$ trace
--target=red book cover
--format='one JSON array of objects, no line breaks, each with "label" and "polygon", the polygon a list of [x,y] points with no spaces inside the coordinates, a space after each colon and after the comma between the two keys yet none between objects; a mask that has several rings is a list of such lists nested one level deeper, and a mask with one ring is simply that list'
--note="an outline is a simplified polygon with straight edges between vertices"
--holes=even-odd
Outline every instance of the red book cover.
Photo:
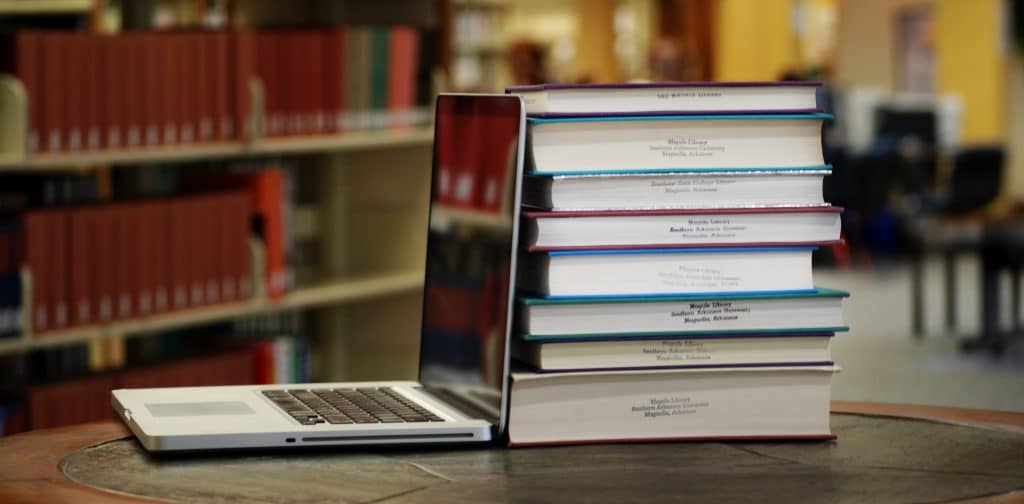
[{"label": "red book cover", "polygon": [[205,218],[202,197],[191,197],[186,200],[188,219],[187,230],[188,234],[189,262],[189,307],[201,307],[206,304],[205,289],[206,262],[203,258],[208,254],[204,241],[204,224]]},{"label": "red book cover", "polygon": [[214,74],[216,70],[213,67],[215,46],[213,34],[199,32],[191,35],[196,59],[196,77],[198,93],[198,105],[197,109],[198,115],[196,141],[203,142],[213,141],[215,134],[214,119],[216,112],[214,81]]},{"label": "red book cover", "polygon": [[163,72],[170,60],[166,59],[167,54],[164,44],[165,34],[149,32],[142,36],[145,49],[144,71],[144,80],[142,88],[143,98],[145,104],[143,113],[144,133],[144,145],[149,146],[156,146],[162,142],[161,128],[167,121],[165,105],[165,97],[170,88],[169,83],[165,81]]},{"label": "red book cover", "polygon": [[105,131],[103,142],[103,146],[109,149],[119,149],[125,147],[125,140],[127,112],[127,84],[132,81],[126,71],[126,60],[129,56],[123,37],[113,36],[104,36],[99,38],[103,54],[101,61],[103,99],[102,104],[102,123]]},{"label": "red book cover", "polygon": [[344,107],[344,96],[345,68],[344,55],[345,27],[335,27],[319,33],[322,45],[323,101],[326,120],[325,125],[327,133],[336,133],[341,131],[341,117]]},{"label": "red book cover", "polygon": [[45,32],[40,35],[41,39],[42,66],[39,105],[41,109],[40,126],[41,141],[40,150],[51,152],[59,152],[65,150],[65,143],[63,139],[64,102],[65,98],[64,87],[66,80],[63,53],[62,35],[54,32]]},{"label": "red book cover", "polygon": [[58,330],[68,327],[70,322],[69,267],[69,210],[58,209],[52,211],[51,216],[50,234],[51,246],[49,257],[49,283],[48,290],[51,294],[50,301],[52,319],[54,323],[53,327]]},{"label": "red book cover", "polygon": [[86,60],[89,56],[87,49],[88,34],[80,33],[66,33],[58,35],[62,51],[65,80],[62,84],[62,91],[64,95],[64,135],[67,151],[78,151],[84,148],[86,108],[86,97],[84,93],[86,88]]},{"label": "red book cover", "polygon": [[245,197],[244,193],[238,192],[223,193],[217,197],[217,214],[219,224],[216,236],[218,240],[218,274],[220,289],[220,295],[222,302],[232,302],[238,300],[238,292],[237,288],[239,273],[239,250],[237,229],[240,225],[238,221],[239,216],[237,210],[239,199]]},{"label": "red book cover", "polygon": [[171,84],[179,89],[181,96],[180,106],[177,118],[179,122],[179,140],[183,143],[194,143],[196,139],[200,105],[199,88],[203,72],[198,64],[197,52],[194,33],[178,33],[167,37],[174,46],[175,56],[178,63],[178,72],[175,81]]},{"label": "red book cover", "polygon": [[282,40],[282,36],[276,33],[269,32],[261,32],[257,35],[258,45],[257,54],[258,52],[257,70],[263,86],[264,94],[264,112],[262,128],[262,134],[266,136],[277,136],[281,134],[283,128],[280,91],[279,87],[283,77],[278,71],[278,47],[283,44],[278,44],[278,40]]},{"label": "red book cover", "polygon": [[234,138],[234,122],[231,111],[230,67],[230,40],[228,32],[216,32],[208,35],[212,48],[209,59],[212,90],[213,116],[215,127],[215,138],[220,141],[226,141]]},{"label": "red book cover", "polygon": [[161,55],[159,62],[160,79],[163,92],[158,96],[160,123],[160,133],[162,143],[167,144],[185,143],[184,136],[184,124],[187,114],[186,99],[187,91],[183,85],[192,79],[192,70],[185,60],[186,52],[183,47],[181,34],[160,33],[150,35],[156,39],[157,49]]},{"label": "red book cover", "polygon": [[131,214],[130,223],[132,234],[132,248],[134,272],[133,293],[134,310],[137,316],[147,316],[153,314],[154,304],[153,296],[156,282],[153,258],[155,251],[155,229],[152,225],[153,219],[153,205],[149,202],[136,202],[129,205]]},{"label": "red book cover", "polygon": [[304,129],[305,134],[323,134],[326,130],[326,109],[324,103],[324,68],[320,63],[323,59],[323,47],[320,41],[320,30],[308,30],[303,33],[303,44],[305,48],[304,61],[307,72],[308,112],[307,123]]},{"label": "red book cover", "polygon": [[234,258],[237,262],[234,269],[235,275],[235,282],[238,298],[248,300],[252,298],[252,269],[251,254],[249,242],[251,230],[250,219],[251,213],[249,192],[243,192],[233,199],[234,203],[232,207],[233,218],[232,227]]},{"label": "red book cover", "polygon": [[96,286],[95,269],[97,261],[95,246],[95,222],[98,210],[94,208],[77,208],[68,211],[70,237],[68,251],[68,258],[70,286],[70,298],[71,325],[78,326],[94,324],[93,315],[93,299]]},{"label": "red book cover", "polygon": [[221,255],[218,249],[219,242],[218,235],[220,231],[221,221],[219,214],[221,210],[221,202],[222,196],[215,194],[203,196],[201,201],[202,223],[202,242],[204,246],[200,262],[203,266],[203,280],[206,302],[210,304],[221,303]]},{"label": "red book cover", "polygon": [[107,206],[96,210],[94,226],[95,231],[94,240],[95,259],[94,286],[95,295],[93,305],[93,320],[97,323],[106,323],[114,320],[115,310],[115,300],[117,279],[116,274],[117,220],[117,214],[114,207]]},{"label": "red book cover", "polygon": [[51,248],[51,237],[50,228],[52,211],[39,210],[26,213],[23,218],[22,229],[23,235],[21,256],[23,263],[31,272],[32,280],[32,298],[33,312],[31,316],[31,327],[35,333],[42,333],[51,330],[53,325],[51,314],[49,288],[51,281],[51,271],[49,265],[49,252]]},{"label": "red book cover", "polygon": [[234,99],[233,107],[234,111],[234,127],[237,138],[245,140],[251,139],[254,132],[252,128],[249,83],[249,79],[254,75],[255,53],[255,33],[247,31],[237,31],[232,33],[231,40],[233,72],[231,76]]},{"label": "red book cover", "polygon": [[28,102],[28,138],[27,149],[30,154],[40,151],[41,141],[40,126],[42,122],[42,96],[41,92],[43,59],[42,44],[42,36],[39,32],[24,30],[17,32],[14,36],[14,73],[24,86]]},{"label": "red book cover", "polygon": [[103,39],[100,35],[86,34],[82,39],[85,56],[83,61],[84,67],[83,85],[84,89],[84,148],[93,151],[100,149],[103,143],[103,103],[105,99],[105,94],[102,89],[103,71],[102,65],[104,53]]},{"label": "red book cover", "polygon": [[148,224],[153,238],[152,254],[148,260],[152,267],[153,283],[153,313],[161,313],[171,310],[171,304],[171,248],[170,237],[171,225],[170,202],[165,200],[159,200],[148,203],[150,210],[150,220]]},{"label": "red book cover", "polygon": [[391,29],[389,49],[389,112],[392,116],[391,124],[398,127],[406,126],[412,123],[411,113],[415,103],[416,93],[416,73],[418,69],[419,43],[419,33],[415,28],[399,26]]},{"label": "red book cover", "polygon": [[188,200],[176,199],[168,202],[170,215],[169,246],[171,253],[169,264],[170,268],[170,302],[172,309],[177,310],[186,309],[189,305],[189,285],[191,277],[190,271],[189,224],[189,207]]},{"label": "red book cover", "polygon": [[133,203],[115,205],[114,210],[116,217],[116,236],[115,259],[116,271],[115,275],[116,285],[116,319],[128,319],[136,316],[136,285],[138,277],[138,257],[135,252],[135,244],[138,238],[134,223],[135,217],[138,212],[137,205]]},{"label": "red book cover", "polygon": [[280,170],[265,170],[256,175],[253,207],[263,222],[263,237],[266,250],[266,275],[268,296],[272,299],[278,299],[284,296],[287,285],[287,271],[285,251],[283,210],[284,198],[284,173]]},{"label": "red book cover", "polygon": [[122,77],[125,94],[124,107],[125,128],[122,132],[125,138],[126,146],[132,148],[138,148],[144,144],[146,123],[146,92],[147,80],[146,75],[147,47],[145,42],[146,34],[141,31],[118,36],[120,58],[118,59]]}]

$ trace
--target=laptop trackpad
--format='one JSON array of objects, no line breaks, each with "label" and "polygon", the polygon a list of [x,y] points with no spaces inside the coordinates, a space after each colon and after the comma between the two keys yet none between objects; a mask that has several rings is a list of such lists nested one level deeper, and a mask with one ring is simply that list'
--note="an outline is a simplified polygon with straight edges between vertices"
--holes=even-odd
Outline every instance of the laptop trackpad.
[{"label": "laptop trackpad", "polygon": [[228,415],[255,414],[254,410],[244,402],[236,401],[221,401],[211,402],[151,403],[145,405],[153,417],[201,416],[216,415]]}]

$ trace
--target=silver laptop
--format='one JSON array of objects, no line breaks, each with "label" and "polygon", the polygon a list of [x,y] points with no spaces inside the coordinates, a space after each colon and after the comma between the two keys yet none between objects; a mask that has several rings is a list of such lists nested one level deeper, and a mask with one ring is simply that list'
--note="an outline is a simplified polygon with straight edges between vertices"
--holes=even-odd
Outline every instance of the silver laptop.
[{"label": "silver laptop", "polygon": [[433,168],[418,382],[402,381],[176,388],[120,389],[112,392],[113,407],[148,451],[173,451],[309,446],[459,443],[486,442],[502,436],[507,422],[508,366],[508,336],[510,331],[518,236],[518,215],[525,132],[524,106],[517,95],[441,95],[436,104]]}]

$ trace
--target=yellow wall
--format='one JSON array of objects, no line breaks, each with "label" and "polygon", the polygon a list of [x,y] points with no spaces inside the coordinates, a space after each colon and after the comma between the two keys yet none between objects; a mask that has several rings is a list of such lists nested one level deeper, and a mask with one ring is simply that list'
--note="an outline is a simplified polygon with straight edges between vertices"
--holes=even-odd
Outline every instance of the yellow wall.
[{"label": "yellow wall", "polygon": [[999,142],[1005,138],[1005,121],[1006,87],[1005,83],[1006,59],[1001,47],[1002,0],[935,0],[936,36],[936,88],[941,93],[952,93],[960,95],[964,99],[963,140],[967,143]]},{"label": "yellow wall", "polygon": [[792,0],[720,0],[717,4],[716,20],[717,36],[714,47],[714,80],[776,80],[786,70],[796,68],[799,63],[799,46],[792,28]]}]

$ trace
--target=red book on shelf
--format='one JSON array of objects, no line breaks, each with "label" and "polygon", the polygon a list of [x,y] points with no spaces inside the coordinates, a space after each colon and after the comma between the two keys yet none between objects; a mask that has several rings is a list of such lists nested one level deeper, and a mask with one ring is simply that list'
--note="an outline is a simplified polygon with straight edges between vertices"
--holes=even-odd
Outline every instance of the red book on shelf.
[{"label": "red book on shelf", "polygon": [[194,78],[192,72],[184,58],[185,53],[181,43],[181,35],[175,34],[162,33],[149,35],[154,38],[160,57],[158,69],[160,76],[162,93],[157,96],[158,114],[159,118],[161,142],[165,144],[173,144],[184,143],[184,124],[187,108],[185,104],[187,99],[187,91],[184,84]]},{"label": "red book on shelf", "polygon": [[84,148],[93,151],[100,149],[103,144],[103,103],[105,99],[105,94],[102,89],[104,76],[102,65],[104,53],[103,39],[100,35],[86,34],[82,39],[85,56],[84,61],[83,89],[84,101]]},{"label": "red book on shelf", "polygon": [[142,36],[145,49],[145,59],[143,68],[144,76],[144,82],[142,87],[143,99],[145,103],[143,115],[144,129],[144,145],[149,146],[155,146],[162,143],[162,129],[169,119],[166,115],[167,111],[165,99],[171,89],[170,83],[166,82],[164,72],[172,60],[167,58],[165,34],[150,32]]},{"label": "red book on shelf", "polygon": [[147,48],[145,42],[146,34],[139,32],[116,36],[119,54],[118,65],[119,72],[123,79],[124,103],[123,115],[124,119],[122,133],[126,147],[137,148],[144,144],[147,101],[145,97]]},{"label": "red book on shelf", "polygon": [[325,128],[328,133],[341,132],[341,116],[344,108],[345,58],[345,27],[335,27],[319,33],[322,46],[323,101],[326,120]]},{"label": "red book on shelf", "polygon": [[213,34],[199,32],[191,35],[196,59],[196,76],[198,95],[196,142],[208,142],[214,139],[216,130],[214,123],[214,117],[216,113],[216,108],[214,82],[214,74],[216,70],[213,67],[215,46]]},{"label": "red book on shelf", "polygon": [[137,205],[131,203],[114,205],[116,228],[115,265],[116,319],[127,319],[136,316],[135,303],[136,291],[135,287],[138,277],[138,270],[137,265],[140,260],[135,251],[135,244],[138,238],[134,223]]},{"label": "red book on shelf", "polygon": [[201,197],[202,224],[201,229],[202,236],[201,240],[204,245],[204,249],[200,261],[203,267],[203,285],[205,289],[205,299],[208,304],[221,303],[221,255],[218,250],[221,221],[219,213],[222,209],[221,204],[222,195],[216,194],[211,194]]},{"label": "red book on shelf", "polygon": [[231,113],[232,108],[231,104],[230,73],[230,40],[228,32],[216,32],[208,35],[209,41],[212,45],[209,59],[212,90],[212,111],[215,128],[215,138],[220,141],[226,141],[234,138],[234,120]]},{"label": "red book on shelf", "polygon": [[125,71],[125,62],[128,55],[122,38],[115,36],[105,36],[99,37],[102,53],[101,63],[102,81],[102,122],[104,131],[103,147],[110,149],[119,149],[125,147],[126,117],[126,84],[130,81]]},{"label": "red book on shelf", "polygon": [[71,319],[70,325],[78,326],[89,325],[93,323],[93,305],[94,292],[96,287],[95,268],[97,261],[95,246],[95,223],[98,210],[94,208],[76,208],[68,211],[69,230],[68,259],[70,287],[69,292]]},{"label": "red book on shelf", "polygon": [[62,84],[62,91],[64,95],[64,112],[63,133],[67,151],[78,151],[84,148],[86,105],[86,97],[84,93],[86,86],[86,60],[89,56],[87,49],[88,34],[80,33],[64,33],[57,36],[62,54],[65,80]]},{"label": "red book on shelf", "polygon": [[269,32],[260,32],[257,36],[257,57],[256,70],[262,83],[264,94],[264,109],[262,129],[262,136],[279,136],[282,132],[282,116],[280,96],[280,85],[284,76],[278,72],[279,46],[279,40],[283,40],[279,33]]},{"label": "red book on shelf", "polygon": [[308,96],[308,109],[307,126],[304,130],[306,134],[323,134],[326,130],[326,108],[324,102],[324,76],[325,68],[319,63],[323,61],[323,47],[320,41],[320,30],[308,30],[303,33],[303,44],[305,48],[304,61],[308,72],[306,85]]},{"label": "red book on shelf", "polygon": [[233,281],[239,299],[249,300],[252,296],[252,270],[251,253],[249,244],[251,228],[250,223],[250,201],[248,192],[241,192],[233,197],[231,209],[233,217],[230,222],[231,228],[234,269],[233,267],[234,277]]},{"label": "red book on shelf", "polygon": [[31,326],[34,332],[41,333],[51,330],[53,325],[51,313],[49,289],[51,282],[51,270],[49,266],[49,252],[52,247],[52,241],[50,227],[52,222],[51,211],[40,210],[25,213],[22,220],[22,250],[20,254],[23,265],[29,269],[32,277],[32,303]]},{"label": "red book on shelf", "polygon": [[231,34],[232,63],[233,71],[231,76],[234,99],[233,107],[234,111],[234,127],[237,138],[245,140],[252,138],[253,133],[253,125],[251,119],[251,99],[249,87],[249,79],[255,75],[254,69],[255,61],[255,33],[247,31],[236,31]]},{"label": "red book on shelf", "polygon": [[169,201],[169,227],[170,273],[170,305],[175,311],[189,307],[190,270],[189,225],[189,207],[188,200],[179,199]]},{"label": "red book on shelf", "polygon": [[189,263],[189,306],[193,308],[206,305],[205,288],[205,260],[208,250],[203,241],[205,235],[203,223],[206,218],[204,214],[204,207],[202,197],[196,196],[185,199],[187,218],[187,240]]},{"label": "red book on shelf", "polygon": [[202,71],[197,64],[197,51],[195,46],[193,33],[175,33],[167,36],[168,42],[174,46],[174,61],[178,62],[178,72],[172,84],[178,88],[181,95],[177,116],[179,131],[179,142],[184,143],[195,143],[197,132],[196,127],[199,117],[199,88]]},{"label": "red book on shelf", "polygon": [[96,210],[94,226],[95,231],[94,240],[95,260],[94,285],[93,320],[98,323],[106,323],[114,320],[117,277],[116,265],[117,231],[117,213],[114,207],[106,206]]},{"label": "red book on shelf", "polygon": [[64,125],[64,104],[65,98],[64,87],[66,83],[65,66],[63,59],[64,54],[61,34],[53,32],[45,32],[40,35],[41,40],[42,66],[39,105],[41,109],[40,126],[41,142],[40,151],[57,152],[63,151],[66,147],[63,137]]},{"label": "red book on shelf", "polygon": [[58,330],[68,327],[70,320],[69,308],[70,304],[69,283],[69,211],[62,209],[52,210],[50,227],[51,245],[49,257],[49,265],[50,269],[48,290],[51,294],[50,305],[52,310],[51,316],[54,323],[53,327]]},{"label": "red book on shelf", "polygon": [[127,205],[127,211],[132,214],[129,220],[130,223],[134,272],[133,291],[133,303],[136,316],[147,316],[152,314],[154,310],[154,301],[153,297],[156,280],[153,259],[155,251],[155,230],[151,224],[153,220],[152,204],[148,202],[135,202]]},{"label": "red book on shelf", "polygon": [[158,200],[147,203],[150,208],[150,220],[149,224],[153,238],[153,255],[147,260],[152,264],[154,289],[153,293],[154,313],[162,313],[172,309],[171,300],[171,286],[173,281],[171,277],[171,266],[172,256],[170,232],[171,228],[171,203],[166,200]]},{"label": "red book on shelf", "polygon": [[389,50],[389,96],[388,105],[391,116],[391,125],[398,127],[404,127],[412,123],[411,113],[415,103],[416,95],[416,75],[418,68],[419,44],[419,33],[414,27],[400,27],[391,28]]}]

